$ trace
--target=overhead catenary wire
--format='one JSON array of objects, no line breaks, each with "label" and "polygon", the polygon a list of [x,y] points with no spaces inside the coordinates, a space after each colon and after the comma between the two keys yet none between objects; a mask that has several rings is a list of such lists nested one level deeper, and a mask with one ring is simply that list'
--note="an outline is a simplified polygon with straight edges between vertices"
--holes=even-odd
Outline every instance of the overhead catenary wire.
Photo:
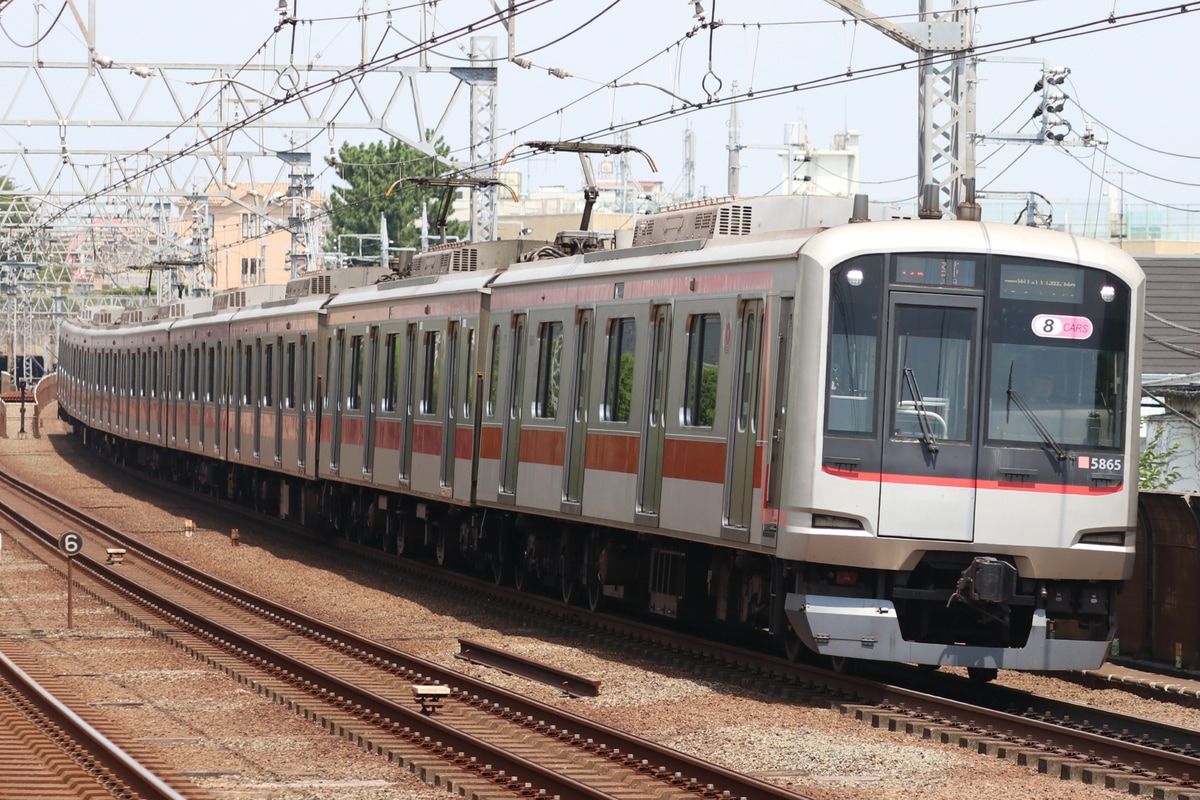
[{"label": "overhead catenary wire", "polygon": [[[358,75],[373,71],[432,46],[432,41],[365,64],[326,80],[292,91],[242,120],[230,125],[147,166],[133,171],[122,181],[89,194],[63,207],[67,209],[79,206],[142,177],[185,156],[191,155],[231,132],[265,117],[284,106],[333,87]],[[660,122],[674,115],[727,106],[732,102],[759,100],[901,72],[918,66],[916,59],[863,69],[849,75],[841,73],[800,83],[779,86],[772,89],[723,97],[645,116],[639,119],[617,123],[568,138],[572,140],[589,141]],[[975,48],[977,53],[986,54],[1010,51],[1034,44],[1072,38],[1144,24],[1182,15],[1196,10],[1185,5],[1163,7],[1116,16]],[[528,0],[511,8],[503,9],[455,30],[452,35],[460,36],[475,32],[483,26],[494,24],[511,14],[525,13],[545,5],[552,0]],[[563,110],[579,102],[580,98],[512,131],[516,132],[550,116],[561,115]],[[44,221],[37,231],[44,230],[65,212],[60,210]],[[175,130],[192,125],[197,115],[193,115]],[[450,153],[462,152],[461,148]]]},{"label": "overhead catenary wire", "polygon": [[23,44],[14,40],[0,21],[0,30],[11,43],[20,48],[25,49],[31,49],[36,47],[46,39],[55,28],[69,5],[69,0],[65,0],[58,13],[50,25],[40,37],[30,44]]},{"label": "overhead catenary wire", "polygon": [[[30,238],[46,230],[67,212],[151,174],[161,168],[202,150],[218,140],[267,116],[277,109],[327,90],[354,77],[378,70],[420,51],[418,46],[366,63],[322,81],[290,91],[282,98],[276,99],[274,103],[265,104],[242,120],[227,124],[213,133],[160,158],[155,162],[132,171],[120,181],[90,193],[73,201],[41,221],[39,225],[17,238],[14,244],[18,247]],[[522,14],[549,4],[555,0],[517,0],[510,9],[490,14],[460,26],[450,33],[455,37],[477,32],[482,27],[497,23],[498,18],[510,14]],[[198,116],[196,111],[154,144],[168,140],[171,134],[193,124]]]}]

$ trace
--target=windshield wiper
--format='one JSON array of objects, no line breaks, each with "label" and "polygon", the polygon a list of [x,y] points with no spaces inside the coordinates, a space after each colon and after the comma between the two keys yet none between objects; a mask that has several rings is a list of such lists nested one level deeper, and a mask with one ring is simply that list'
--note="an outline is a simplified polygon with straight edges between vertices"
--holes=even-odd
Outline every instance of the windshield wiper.
[{"label": "windshield wiper", "polygon": [[925,444],[929,452],[934,453],[938,452],[938,445],[928,421],[923,397],[919,389],[914,371],[908,367],[904,367],[903,371],[904,381],[912,396],[919,426],[922,433],[922,440]]},{"label": "windshield wiper", "polygon": [[1006,409],[1006,424],[1009,420],[1008,413],[1011,408],[1011,403],[1015,402],[1017,406],[1024,414],[1040,436],[1047,447],[1052,450],[1058,461],[1066,461],[1067,454],[1056,441],[1042,423],[1036,414],[1025,402],[1016,390],[1012,388],[1012,368],[1010,364],[1009,384],[1007,390],[1008,405]]}]

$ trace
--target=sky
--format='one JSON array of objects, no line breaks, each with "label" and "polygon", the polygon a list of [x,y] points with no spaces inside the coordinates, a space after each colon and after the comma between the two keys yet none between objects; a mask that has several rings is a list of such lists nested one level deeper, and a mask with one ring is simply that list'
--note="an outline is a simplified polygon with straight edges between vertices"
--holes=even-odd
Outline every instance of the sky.
[{"label": "sky", "polygon": [[[426,6],[401,0],[289,0],[298,23],[276,30],[278,0],[217,0],[191,4],[109,0],[96,7],[95,50],[116,63],[104,74],[125,108],[140,113],[198,103],[205,87],[177,84],[174,100],[162,75],[142,80],[129,69],[144,64],[254,64],[269,71],[238,73],[238,80],[277,99],[283,92],[266,74],[308,88],[330,77],[306,71],[305,64],[350,65],[412,51],[425,32],[439,37],[425,58],[433,67],[464,66],[470,43],[462,28],[474,22],[473,36],[497,36],[496,154],[525,142],[585,137],[597,141],[620,141],[614,129],[629,126],[630,142],[653,157],[658,173],[635,157],[632,178],[661,180],[669,191],[684,189],[684,131],[690,127],[695,140],[697,189],[712,196],[726,193],[730,97],[754,92],[739,102],[743,196],[778,192],[782,173],[778,151],[790,126],[816,148],[829,148],[833,135],[848,129],[860,131],[860,188],[879,201],[904,201],[916,195],[918,80],[912,51],[822,0],[519,0],[513,46],[527,68],[508,60],[508,35],[496,25],[490,0],[445,0]],[[975,46],[988,54],[978,68],[976,128],[982,132],[1032,132],[1038,97],[1032,93],[1044,65],[1070,68],[1062,117],[1075,138],[1087,129],[1110,143],[1102,148],[986,143],[977,149],[979,187],[992,192],[1038,192],[1058,208],[1103,202],[1107,182],[1123,187],[1127,204],[1200,205],[1200,145],[1189,57],[1200,38],[1200,9],[1180,14],[1180,5],[1124,0],[977,0]],[[88,51],[72,10],[55,1],[14,0],[0,11],[0,62],[10,66],[1,76],[0,170],[16,148],[57,149],[63,138],[82,155],[85,146],[159,149],[162,132],[140,128],[121,131],[11,124],[19,119],[44,117],[10,68],[21,62],[85,62]],[[579,187],[579,160],[571,153],[516,159],[527,189],[550,184]],[[437,121],[456,83],[440,72],[415,78],[429,126]],[[465,92],[454,103],[441,132],[456,158],[469,159],[468,101]],[[340,129],[311,142],[315,163],[341,142],[377,141],[379,132]],[[868,0],[866,8],[899,24],[914,22],[919,0]],[[378,104],[386,104],[396,77],[376,75],[362,85]],[[65,111],[77,123],[103,104],[90,95]],[[287,150],[289,130],[261,132],[258,145]],[[318,162],[318,184],[330,185],[333,173]],[[278,121],[300,113],[294,102],[274,115]],[[388,111],[411,113],[409,93]],[[89,0],[72,0],[86,25]],[[249,147],[254,137],[244,132],[230,141]],[[397,63],[419,67],[417,55],[404,55]],[[935,11],[949,8],[949,0],[929,0]],[[365,32],[356,16],[367,11]]]}]

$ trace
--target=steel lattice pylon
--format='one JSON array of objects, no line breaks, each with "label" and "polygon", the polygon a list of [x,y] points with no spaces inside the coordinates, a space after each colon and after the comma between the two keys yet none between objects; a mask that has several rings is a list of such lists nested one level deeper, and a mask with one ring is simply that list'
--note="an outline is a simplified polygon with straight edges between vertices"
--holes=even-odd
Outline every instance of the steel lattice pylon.
[{"label": "steel lattice pylon", "polygon": [[973,133],[975,126],[975,66],[971,52],[974,46],[974,0],[951,0],[949,8],[939,11],[933,10],[932,0],[919,0],[919,21],[911,24],[896,24],[868,10],[857,0],[826,0],[848,14],[868,24],[917,53],[919,63],[918,108],[918,191],[931,184],[937,185],[938,203],[944,216],[955,216],[960,202],[965,199],[964,181],[975,177],[975,165]]},{"label": "steel lattice pylon", "polygon": [[[385,29],[360,5],[361,50],[359,64],[298,63],[281,49],[282,63],[121,63],[97,51],[95,0],[80,14],[81,0],[66,0],[70,9],[51,30],[36,30],[28,60],[0,61],[0,224],[0,261],[40,265],[31,300],[36,338],[41,299],[86,296],[96,280],[134,290],[147,282],[128,273],[130,267],[171,264],[156,275],[194,275],[188,290],[205,291],[209,252],[193,246],[191,225],[181,221],[188,197],[220,198],[242,205],[246,213],[266,218],[266,198],[248,205],[233,195],[235,185],[267,183],[292,188],[297,172],[283,154],[327,150],[334,157],[339,139],[349,131],[395,138],[435,158],[434,143],[469,116],[459,105],[465,87],[473,89],[470,122],[472,160],[490,158],[494,125],[495,61],[446,66],[428,63],[428,52],[395,38],[397,54],[384,47],[390,31],[432,29],[431,6],[422,4],[389,12]],[[293,264],[306,261],[312,232],[302,229],[293,243]],[[296,191],[300,202],[308,202],[313,177],[303,168]],[[259,21],[267,32],[298,24],[286,15]],[[301,209],[292,215],[302,226],[314,217],[314,209]],[[480,203],[491,215],[494,233],[494,196]],[[367,47],[373,34],[380,34],[375,54]],[[155,303],[174,293],[161,285]],[[55,269],[65,284],[42,277]],[[256,11],[247,9],[245,25],[254,24]],[[65,314],[76,310],[66,301],[58,304]],[[494,39],[478,45],[494,52]],[[174,269],[191,258],[202,262]],[[114,304],[109,296],[90,303]]]},{"label": "steel lattice pylon", "polygon": [[[483,75],[471,85],[471,157],[473,177],[494,178],[496,174],[495,130],[496,94],[496,83],[494,71],[490,81]],[[497,187],[493,185],[473,190],[471,196],[471,240],[476,241],[492,241],[498,238],[497,197]],[[493,37],[471,37],[471,63],[494,63],[498,41]]]}]

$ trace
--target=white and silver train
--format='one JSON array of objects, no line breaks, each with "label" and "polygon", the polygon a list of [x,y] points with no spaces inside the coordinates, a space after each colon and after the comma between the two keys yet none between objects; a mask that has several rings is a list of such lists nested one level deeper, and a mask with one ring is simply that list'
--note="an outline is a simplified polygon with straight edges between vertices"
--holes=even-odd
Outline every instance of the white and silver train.
[{"label": "white and silver train", "polygon": [[553,243],[521,241],[450,245],[418,256],[404,278],[363,267],[311,275],[281,287],[255,287],[138,310],[100,309],[61,328],[59,411],[95,444],[121,460],[305,524],[329,523],[340,535],[398,554],[424,547],[441,562],[458,560],[518,586],[559,588],[567,602],[614,602],[662,616],[771,632],[790,655],[964,666],[984,677],[998,669],[1056,670],[1099,666],[1114,635],[1113,598],[1133,563],[1143,274],[1131,257],[1108,245],[1062,233],[969,221],[898,220],[850,224],[850,201],[829,198],[769,197],[683,206],[641,218],[627,247],[584,232],[563,234]]}]

